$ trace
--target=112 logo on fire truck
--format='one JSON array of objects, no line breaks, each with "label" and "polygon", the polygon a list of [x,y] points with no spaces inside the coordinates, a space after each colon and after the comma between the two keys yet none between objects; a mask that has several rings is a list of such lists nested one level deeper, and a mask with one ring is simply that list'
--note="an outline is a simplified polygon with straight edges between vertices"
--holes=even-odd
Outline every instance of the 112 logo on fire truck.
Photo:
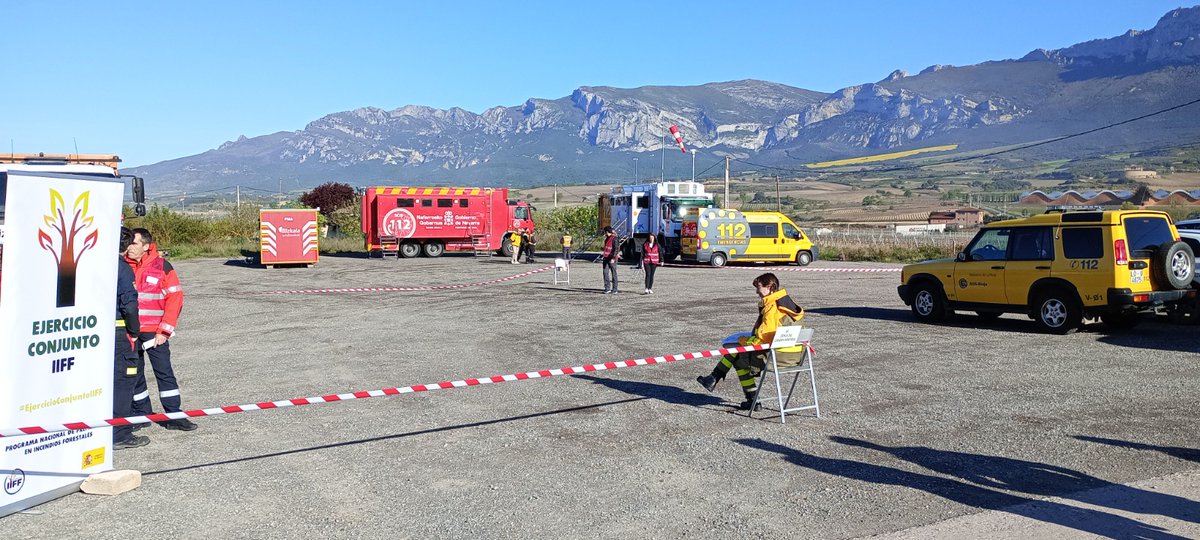
[{"label": "112 logo on fire truck", "polygon": [[409,210],[402,208],[396,208],[386,213],[382,220],[381,227],[384,236],[392,236],[402,238],[410,238],[416,231],[417,225],[415,217]]}]

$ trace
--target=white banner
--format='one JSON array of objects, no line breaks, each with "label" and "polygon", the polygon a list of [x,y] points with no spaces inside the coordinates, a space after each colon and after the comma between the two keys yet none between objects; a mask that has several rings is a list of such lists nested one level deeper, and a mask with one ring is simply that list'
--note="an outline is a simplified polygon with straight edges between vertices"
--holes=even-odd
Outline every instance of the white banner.
[{"label": "white banner", "polygon": [[[112,416],[112,402],[116,280],[123,183],[118,179],[56,174],[8,171],[4,228],[6,233],[0,270],[0,424],[10,428]],[[91,474],[112,469],[111,427],[0,439],[0,517],[74,491],[77,483]]]}]

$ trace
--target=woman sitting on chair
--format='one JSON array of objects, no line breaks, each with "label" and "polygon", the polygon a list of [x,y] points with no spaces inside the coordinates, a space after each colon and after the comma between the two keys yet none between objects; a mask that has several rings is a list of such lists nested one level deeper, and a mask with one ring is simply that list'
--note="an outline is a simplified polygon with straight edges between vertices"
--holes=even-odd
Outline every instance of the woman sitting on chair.
[{"label": "woman sitting on chair", "polygon": [[[724,340],[723,347],[771,343],[777,328],[797,323],[803,319],[804,315],[803,309],[781,288],[777,277],[772,273],[765,273],[755,278],[752,283],[760,299],[760,313],[752,332],[735,334]],[[765,366],[769,351],[758,351],[749,353],[741,353],[733,357],[725,355],[714,368],[710,375],[697,377],[697,381],[708,391],[713,391],[718,383],[726,376],[731,368],[735,368],[746,399],[739,407],[744,410],[749,410],[757,390],[756,377]]]}]

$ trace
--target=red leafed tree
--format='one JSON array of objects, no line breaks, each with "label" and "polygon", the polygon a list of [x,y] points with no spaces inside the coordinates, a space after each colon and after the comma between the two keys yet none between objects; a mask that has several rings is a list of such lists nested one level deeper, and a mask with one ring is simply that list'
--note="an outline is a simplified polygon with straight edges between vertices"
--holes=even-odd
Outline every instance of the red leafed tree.
[{"label": "red leafed tree", "polygon": [[355,200],[355,191],[353,187],[345,183],[329,182],[314,188],[300,197],[299,201],[307,207],[319,209],[320,213],[328,217],[336,210],[353,204]]}]

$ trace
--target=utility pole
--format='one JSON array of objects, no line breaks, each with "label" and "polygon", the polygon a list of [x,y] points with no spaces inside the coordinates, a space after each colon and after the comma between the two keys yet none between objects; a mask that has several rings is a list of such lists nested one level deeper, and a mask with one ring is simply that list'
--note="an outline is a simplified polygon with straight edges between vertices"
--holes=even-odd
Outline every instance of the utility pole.
[{"label": "utility pole", "polygon": [[237,209],[240,215],[240,185],[239,185],[237,186],[236,187],[236,201]]},{"label": "utility pole", "polygon": [[695,182],[695,163],[696,149],[692,147],[691,151],[692,157],[692,181]]},{"label": "utility pole", "polygon": [[558,195],[557,184],[554,184],[554,208],[558,209]]},{"label": "utility pole", "polygon": [[725,156],[724,197],[722,206],[728,208],[730,203],[729,202],[729,186],[730,170],[731,156]]},{"label": "utility pole", "polygon": [[660,183],[665,181],[665,140],[666,130],[664,129],[662,134],[661,145],[660,179]]},{"label": "utility pole", "polygon": [[633,180],[635,184],[637,183],[638,179],[638,171],[637,173],[638,165],[638,158],[634,156],[633,160],[634,166],[634,175]]},{"label": "utility pole", "polygon": [[782,207],[781,203],[780,190],[779,177],[777,174],[775,177],[775,183],[777,194],[777,211],[782,213]]}]

